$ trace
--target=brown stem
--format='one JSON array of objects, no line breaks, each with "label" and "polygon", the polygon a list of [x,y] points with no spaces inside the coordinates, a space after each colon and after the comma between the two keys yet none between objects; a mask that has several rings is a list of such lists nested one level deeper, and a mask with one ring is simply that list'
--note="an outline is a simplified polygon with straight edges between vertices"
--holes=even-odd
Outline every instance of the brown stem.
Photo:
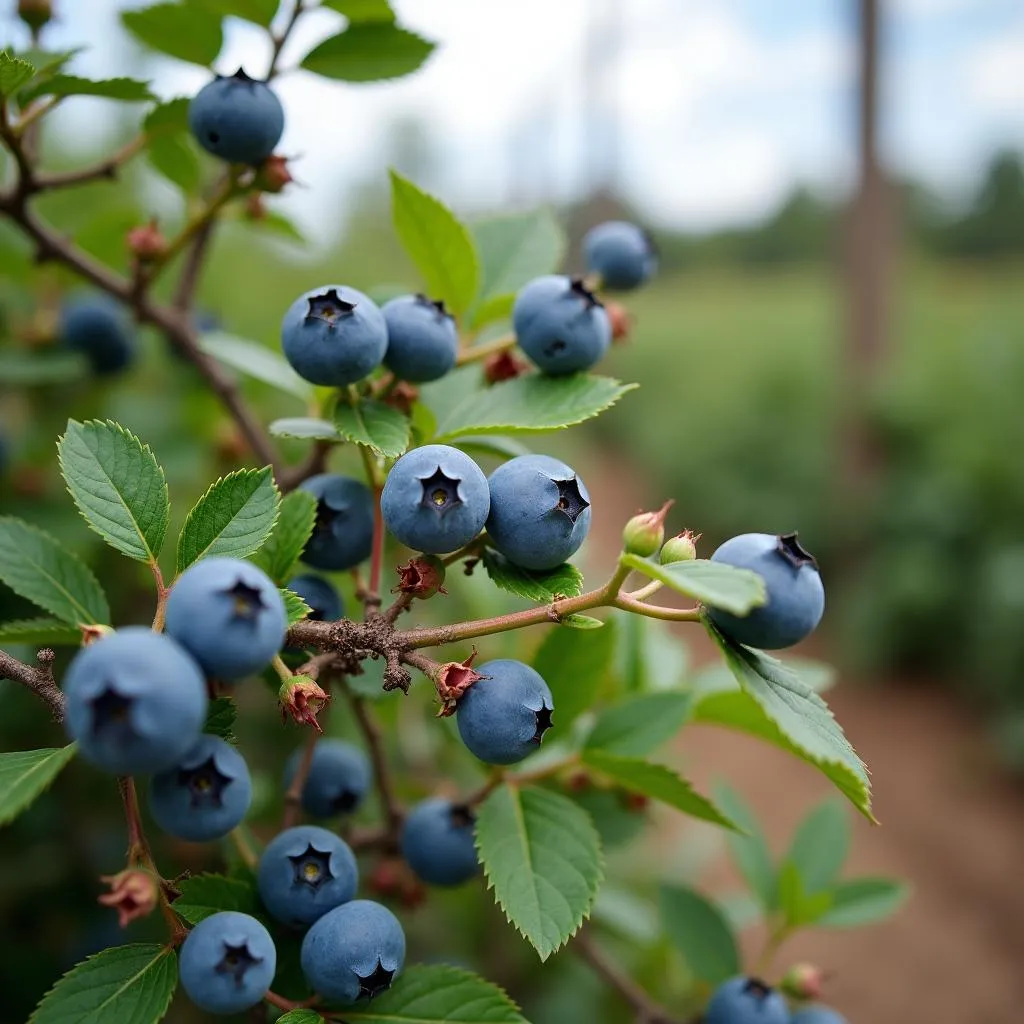
[{"label": "brown stem", "polygon": [[507,335],[492,341],[460,350],[457,359],[457,364],[462,365],[487,358],[492,355],[511,349],[516,345],[517,339],[515,335]]},{"label": "brown stem", "polygon": [[215,226],[216,221],[212,219],[201,226],[195,235],[189,248],[176,286],[172,303],[175,308],[184,313],[190,310],[197,290],[202,269]]},{"label": "brown stem", "polygon": [[315,750],[320,734],[311,728],[307,736],[302,756],[294,776],[286,792],[284,799],[284,810],[282,820],[282,830],[290,828],[297,824],[301,809],[301,800],[303,789],[308,778]]},{"label": "brown stem", "polygon": [[381,604],[381,583],[385,534],[385,530],[381,508],[381,492],[379,488],[374,489],[373,539],[368,584],[363,599],[366,614],[368,618]]},{"label": "brown stem", "polygon": [[278,35],[271,35],[272,53],[266,79],[268,81],[274,78],[279,71],[278,64],[281,53],[297,22],[306,9],[304,5],[304,0],[296,0],[290,19]]},{"label": "brown stem", "polygon": [[52,666],[56,656],[52,649],[44,648],[37,653],[38,667],[27,665],[0,649],[0,679],[8,679],[21,684],[29,689],[46,704],[54,720],[59,723],[63,722],[65,713],[65,696],[54,680]]},{"label": "brown stem", "polygon": [[408,591],[400,593],[391,605],[385,610],[384,615],[385,620],[393,625],[400,615],[410,607],[414,599],[414,595]]},{"label": "brown stem", "polygon": [[152,629],[156,632],[162,632],[164,625],[166,602],[169,591],[165,584],[159,564],[154,560],[149,564],[154,577],[157,593],[157,604],[152,625]]},{"label": "brown stem", "polygon": [[355,851],[377,848],[386,848],[394,844],[387,828],[379,827],[357,830],[354,830],[347,838],[348,845]]},{"label": "brown stem", "polygon": [[648,604],[635,598],[631,595],[619,594],[614,603],[615,607],[631,612],[653,618],[669,621],[678,621],[695,622],[700,621],[701,612],[699,607],[687,609],[678,609]]},{"label": "brown stem", "polygon": [[115,180],[118,170],[144,148],[147,140],[146,135],[139,135],[109,157],[91,166],[63,172],[40,173],[34,177],[34,187],[39,191],[51,191],[106,179]]},{"label": "brown stem", "polygon": [[320,1001],[319,996],[315,996],[303,1001],[292,1001],[270,990],[268,990],[263,997],[265,1001],[275,1007],[287,1012],[287,1011],[311,1007]]},{"label": "brown stem", "polygon": [[284,470],[278,481],[280,490],[284,493],[288,493],[310,477],[325,471],[328,457],[334,446],[332,442],[320,439],[314,442],[305,460],[297,465]]},{"label": "brown stem", "polygon": [[383,737],[380,727],[364,699],[347,691],[352,710],[366,741],[374,771],[375,782],[386,818],[386,834],[389,840],[396,843],[404,815],[403,809],[395,793],[393,782],[384,747]]}]

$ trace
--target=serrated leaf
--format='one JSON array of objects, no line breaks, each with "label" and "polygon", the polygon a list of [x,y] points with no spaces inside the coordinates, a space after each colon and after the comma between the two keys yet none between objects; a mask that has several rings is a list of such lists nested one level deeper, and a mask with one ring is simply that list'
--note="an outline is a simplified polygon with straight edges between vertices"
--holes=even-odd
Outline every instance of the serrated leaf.
[{"label": "serrated leaf", "polygon": [[644,757],[678,733],[689,717],[692,706],[691,694],[683,692],[667,692],[634,697],[601,711],[586,741],[586,747],[603,750],[609,753],[629,757]]},{"label": "serrated leaf", "polygon": [[786,858],[797,870],[804,889],[808,894],[813,895],[830,887],[838,876],[849,852],[850,840],[850,823],[844,806],[835,800],[826,800],[811,811],[801,822],[795,834]]},{"label": "serrated leaf", "polygon": [[0,96],[4,97],[12,95],[33,77],[36,71],[33,65],[27,61],[10,53],[6,50],[0,50]]},{"label": "serrated leaf", "polygon": [[582,593],[583,576],[573,565],[566,563],[546,572],[526,570],[512,564],[504,556],[489,550],[483,554],[483,564],[492,582],[501,589],[537,603],[549,603],[554,596],[575,597]]},{"label": "serrated leaf", "polygon": [[392,215],[399,238],[425,281],[431,298],[444,300],[455,315],[460,315],[468,308],[476,293],[479,276],[478,259],[472,239],[467,229],[444,204],[391,169]]},{"label": "serrated leaf", "polygon": [[77,751],[77,744],[73,743],[62,748],[0,753],[0,825],[6,825],[24,810],[51,785],[55,778],[74,756]]},{"label": "serrated leaf", "polygon": [[582,373],[563,377],[548,377],[532,374],[505,381],[485,389],[472,391],[450,409],[439,424],[436,441],[447,442],[467,434],[508,433],[531,433],[551,431],[582,423],[608,409],[637,385],[624,385],[610,378]]},{"label": "serrated leaf", "polygon": [[269,426],[269,431],[273,436],[305,440],[322,440],[341,441],[342,437],[334,424],[325,420],[309,417],[287,417],[273,421]]},{"label": "serrated leaf", "polygon": [[386,21],[352,21],[344,32],[324,40],[302,60],[301,65],[304,69],[328,78],[356,83],[381,81],[403,77],[419,69],[435,49],[434,43],[413,32]]},{"label": "serrated leaf", "polygon": [[211,332],[200,335],[199,344],[204,352],[227,365],[308,403],[314,398],[313,387],[298,376],[284,358],[262,345],[221,332]]},{"label": "serrated leaf", "polygon": [[586,748],[582,753],[582,760],[584,764],[598,771],[627,790],[661,801],[691,816],[735,831],[737,826],[708,799],[697,793],[688,782],[667,766],[649,762],[636,758],[618,756],[599,749]]},{"label": "serrated leaf", "polygon": [[220,695],[209,702],[206,719],[203,729],[204,733],[216,736],[233,743],[235,739],[233,729],[237,716],[237,706],[232,698]]},{"label": "serrated leaf", "polygon": [[316,1011],[308,1009],[299,1009],[290,1011],[278,1018],[276,1024],[325,1024],[324,1019]]},{"label": "serrated leaf", "polygon": [[765,604],[767,597],[764,579],[752,571],[713,561],[700,559],[663,565],[633,554],[627,554],[622,557],[623,564],[673,589],[706,605],[723,609],[737,615],[746,615],[752,608]]},{"label": "serrated leaf", "polygon": [[881,921],[898,911],[910,894],[909,887],[895,879],[864,877],[841,882],[832,889],[830,907],[816,921],[817,926],[838,928],[855,927]]},{"label": "serrated leaf", "polygon": [[580,614],[571,614],[560,619],[559,624],[573,629],[582,630],[591,630],[601,628],[605,626],[605,622],[594,617]]},{"label": "serrated leaf", "polygon": [[411,426],[409,418],[397,410],[379,401],[367,399],[354,406],[340,402],[333,413],[338,433],[348,441],[369,447],[377,454],[387,458],[394,458],[402,454],[409,446]]},{"label": "serrated leaf", "polygon": [[259,470],[237,470],[213,484],[188,514],[178,540],[177,553],[177,569],[179,573],[201,558],[215,555],[243,558],[259,549],[273,530],[279,510],[280,497],[269,466]]},{"label": "serrated leaf", "polygon": [[353,22],[393,22],[396,18],[388,0],[322,0],[321,6],[329,8],[340,13]]},{"label": "serrated leaf", "polygon": [[778,887],[776,873],[767,843],[756,817],[748,806],[736,792],[723,784],[715,787],[715,799],[718,804],[745,834],[731,833],[726,836],[733,860],[747,884],[766,912],[773,912],[778,907]]},{"label": "serrated leaf", "polygon": [[160,553],[169,523],[170,507],[167,485],[163,470],[149,447],[122,426],[112,421],[90,421],[85,423],[69,420],[65,433],[58,443],[58,455],[62,473],[70,493],[88,525],[118,551],[136,560],[155,563]]},{"label": "serrated leaf", "polygon": [[285,495],[281,502],[278,520],[268,539],[252,559],[279,586],[285,584],[291,576],[315,525],[317,502],[315,497],[307,491],[296,489]]},{"label": "serrated leaf", "polygon": [[287,619],[287,624],[289,627],[297,622],[301,621],[311,614],[312,610],[300,596],[292,591],[283,588],[281,591],[285,606]]},{"label": "serrated leaf", "polygon": [[0,353],[0,379],[6,387],[34,387],[80,380],[88,373],[88,361],[82,353],[58,351],[32,352],[11,349]]},{"label": "serrated leaf", "polygon": [[579,715],[594,704],[607,684],[617,638],[615,624],[610,622],[601,632],[594,634],[552,629],[547,632],[532,661],[532,666],[546,681],[552,693],[554,711],[552,717],[551,737],[567,735],[569,728]]},{"label": "serrated leaf", "polygon": [[177,958],[173,949],[167,945],[137,943],[108,948],[82,962],[62,977],[44,997],[30,1018],[28,1024],[112,1024],[118,1022],[137,1024],[157,1024],[166,1013],[177,984]]},{"label": "serrated leaf", "polygon": [[0,580],[16,593],[65,622],[72,624],[107,624],[111,618],[106,597],[96,579],[86,565],[65,549],[49,534],[14,517],[0,517]]},{"label": "serrated leaf", "polygon": [[682,955],[694,977],[713,987],[741,973],[741,962],[736,938],[728,921],[720,909],[700,893],[688,888],[676,886],[663,886],[660,896],[661,918],[666,935]]},{"label": "serrated leaf", "polygon": [[154,50],[191,63],[207,66],[212,64],[221,50],[223,39],[220,15],[193,5],[186,6],[178,3],[159,3],[146,9],[122,11],[120,20],[127,30],[146,46]]},{"label": "serrated leaf", "polygon": [[391,988],[369,1002],[361,1002],[343,1012],[344,1022],[375,1022],[379,1024],[528,1024],[514,1003],[500,988],[470,972],[447,965],[416,965],[401,973]]},{"label": "serrated leaf", "polygon": [[224,16],[234,16],[264,27],[270,26],[280,5],[280,0],[195,0],[209,10]]},{"label": "serrated leaf", "polygon": [[82,636],[80,630],[57,619],[42,617],[30,619],[9,621],[0,625],[0,644],[23,644],[54,647],[70,645],[78,646],[81,642]]},{"label": "serrated leaf", "polygon": [[573,936],[589,913],[604,873],[599,837],[591,819],[579,806],[561,794],[538,788],[519,789],[505,784],[494,791],[480,807],[476,825],[476,846],[490,887],[509,920],[535,948],[543,961]]},{"label": "serrated leaf", "polygon": [[727,663],[740,685],[742,692],[723,693],[701,700],[694,712],[694,720],[722,724],[754,734],[788,750],[822,771],[866,818],[872,821],[870,784],[867,771],[824,701],[781,662],[759,651],[731,643],[706,621],[706,627],[721,649]]},{"label": "serrated leaf", "polygon": [[90,96],[128,102],[145,102],[154,98],[149,89],[149,82],[123,77],[119,77],[105,80],[93,80],[71,75],[60,74],[46,79],[25,92],[25,99],[46,95],[63,97],[78,96]]},{"label": "serrated leaf", "polygon": [[254,886],[242,880],[214,874],[201,874],[180,880],[176,885],[181,894],[172,904],[174,910],[185,920],[194,925],[218,912],[230,910],[253,915],[257,910],[257,899]]}]

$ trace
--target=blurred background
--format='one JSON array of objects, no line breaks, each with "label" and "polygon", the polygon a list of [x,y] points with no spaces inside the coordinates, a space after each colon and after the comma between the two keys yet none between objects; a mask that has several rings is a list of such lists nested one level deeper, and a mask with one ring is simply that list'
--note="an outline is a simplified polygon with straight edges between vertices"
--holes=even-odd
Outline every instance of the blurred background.
[{"label": "blurred background", "polygon": [[[1015,0],[814,0],[782,5],[759,0],[395,1],[404,23],[440,43],[425,69],[404,81],[352,87],[296,72],[279,81],[288,123],[281,146],[298,181],[259,218],[239,216],[218,235],[200,293],[201,308],[233,333],[275,346],[281,314],[296,293],[332,279],[383,293],[417,283],[390,226],[385,169],[392,165],[469,217],[548,204],[570,230],[569,268],[578,267],[578,241],[585,228],[615,215],[638,220],[652,231],[661,252],[661,276],[626,303],[635,327],[601,369],[643,387],[593,424],[532,445],[571,458],[597,497],[585,567],[597,572],[613,558],[622,521],[673,496],[672,528],[702,531],[702,555],[735,532],[797,530],[823,566],[831,606],[809,652],[839,664],[844,684],[828,699],[874,776],[881,829],[857,823],[852,866],[907,876],[915,897],[892,922],[861,932],[812,935],[785,951],[831,970],[830,995],[854,1023],[1011,1024],[1024,998],[1024,890],[1018,882],[1024,823],[1018,775],[1024,768],[1024,8]],[[244,446],[194,376],[151,336],[133,373],[113,381],[40,383],[17,374],[17,358],[72,284],[60,271],[34,266],[24,245],[0,224],[0,420],[8,463],[0,478],[0,511],[27,516],[91,558],[124,622],[145,617],[145,578],[96,544],[75,515],[58,476],[52,443],[68,417],[115,417],[149,442],[167,469],[179,519],[213,476],[245,461]],[[91,910],[96,873],[117,870],[124,840],[100,778],[82,771],[0,837],[1,1021],[20,1022],[57,971],[117,938],[111,913]],[[697,782],[726,777],[751,801],[776,847],[826,785],[807,767],[753,741],[695,729],[680,750]],[[94,255],[126,269],[125,231],[156,214],[169,234],[185,215],[181,191],[141,160],[121,180],[45,199],[44,213]],[[57,0],[59,18],[44,38],[51,51],[85,46],[70,68],[88,77],[142,76],[162,98],[193,94],[208,78],[204,70],[142,52],[119,25],[117,0]],[[50,166],[82,166],[132,135],[142,108],[79,97],[58,108],[41,140]],[[600,1021],[600,993],[569,961],[542,984],[512,942],[484,969],[509,984],[539,1024],[566,1019],[565,988]],[[640,854],[728,889],[733,883],[707,838],[677,843],[670,833],[664,845]],[[0,731],[7,748],[57,742],[28,697],[7,685]],[[218,71],[263,74],[270,51],[257,28],[230,19]],[[462,894],[436,912],[472,933],[437,954],[464,956],[504,926]],[[273,719],[242,728],[266,755],[265,800],[274,801]],[[315,11],[285,52],[294,62],[337,23]],[[468,613],[503,603],[472,580],[453,602]],[[266,420],[293,412],[277,392],[248,384]],[[11,16],[0,22],[3,45],[27,46],[25,29]],[[410,715],[393,709],[412,745],[427,743]],[[5,591],[0,601],[4,619],[29,613]],[[72,809],[96,800],[107,810],[80,819]],[[688,655],[698,665],[711,653],[695,642]]]}]

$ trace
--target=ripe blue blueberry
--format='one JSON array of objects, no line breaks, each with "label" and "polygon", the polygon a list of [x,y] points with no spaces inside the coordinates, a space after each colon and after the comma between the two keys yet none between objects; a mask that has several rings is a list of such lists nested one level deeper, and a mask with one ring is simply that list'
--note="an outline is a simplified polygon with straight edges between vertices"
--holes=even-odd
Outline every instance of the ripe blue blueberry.
[{"label": "ripe blue blueberry", "polygon": [[198,143],[211,154],[231,163],[258,165],[271,155],[283,132],[284,113],[279,99],[266,83],[252,79],[240,68],[232,77],[219,76],[202,88],[190,103],[188,115],[190,128]]},{"label": "ripe blue blueberry", "polygon": [[458,449],[436,444],[414,449],[401,457],[388,474],[381,498],[381,508],[384,522],[393,535],[410,548],[432,554],[450,552],[462,547],[478,535],[487,518],[490,502],[486,477],[474,461]]},{"label": "ripe blue blueberry", "polygon": [[781,995],[759,979],[740,976],[723,983],[713,994],[702,1019],[703,1024],[789,1024],[790,1016],[786,1003]]},{"label": "ripe blue blueberry", "polygon": [[504,765],[519,762],[538,749],[544,734],[552,725],[553,698],[545,680],[530,666],[516,660],[496,659],[481,665],[477,670],[483,678],[471,684],[457,703],[457,722],[460,735],[467,748],[482,761],[492,764]]},{"label": "ripe blue blueberry", "polygon": [[369,557],[372,549],[374,506],[373,496],[367,486],[359,480],[337,474],[324,474],[312,476],[301,484],[299,488],[313,495],[318,502],[314,530],[302,555],[303,561],[316,568],[328,571],[336,571],[354,567]]},{"label": "ripe blue blueberry", "polygon": [[780,535],[742,534],[725,542],[711,556],[712,561],[752,570],[765,578],[767,602],[741,618],[715,608],[708,609],[710,618],[723,634],[736,642],[757,648],[774,649],[789,647],[808,636],[820,622],[824,609],[824,590],[815,559],[799,544],[796,534]]},{"label": "ripe blue blueberry", "polygon": [[297,373],[311,383],[328,386],[340,386],[354,383],[364,378],[382,362],[388,345],[387,326],[382,312],[370,298],[356,289],[339,285],[328,285],[301,295],[286,311],[282,324],[282,343],[284,354]]},{"label": "ripe blue blueberry", "polygon": [[[371,769],[368,759],[361,749],[345,741],[333,739],[320,739],[315,746],[310,768],[301,796],[303,808],[313,817],[326,818],[354,812],[363,801],[371,782]],[[298,768],[304,751],[300,749],[294,752],[287,762],[284,774],[284,788],[288,788]]]},{"label": "ripe blue blueberry", "polygon": [[454,367],[458,350],[458,336],[454,319],[445,309],[442,301],[434,302],[421,294],[398,297],[387,302],[382,309],[388,332],[388,346],[384,361],[397,377],[413,382],[428,382],[441,378]]},{"label": "ripe blue blueberry", "polygon": [[288,619],[281,594],[266,574],[252,563],[232,558],[210,557],[191,565],[174,584],[166,604],[165,630],[191,653],[209,675],[230,680],[240,678],[263,669],[282,648]]},{"label": "ripe blue blueberry", "polygon": [[218,737],[204,734],[174,766],[154,775],[151,781],[149,807],[155,821],[165,832],[178,838],[194,842],[210,841],[226,835],[244,819],[251,801],[252,787],[247,763],[235,747]]},{"label": "ripe blue blueberry", "polygon": [[556,275],[548,275],[533,280],[521,289],[516,297],[513,309],[513,324],[519,346],[544,373],[552,376],[568,374],[589,369],[603,357],[611,342],[611,325],[605,308],[580,280]]},{"label": "ripe blue blueberry", "polygon": [[792,1014],[790,1024],[848,1024],[847,1019],[833,1009],[819,1005],[805,1007]]},{"label": "ripe blue blueberry", "polygon": [[391,911],[376,902],[360,899],[345,904],[321,917],[307,932],[301,947],[301,966],[309,986],[330,1001],[351,1005],[362,999],[370,1000],[388,989],[403,966],[405,955],[405,936],[400,923]]},{"label": "ripe blue blueberry", "polygon": [[101,768],[117,775],[144,774],[167,769],[179,761],[198,739],[204,724],[208,701],[206,684],[197,662],[171,638],[144,627],[127,627],[96,640],[77,654],[70,664],[63,683],[67,702],[65,726],[71,739],[78,741],[82,757]]},{"label": "ripe blue blueberry", "polygon": [[429,798],[416,805],[409,813],[404,823],[400,842],[402,855],[417,877],[428,884],[439,886],[457,886],[478,874],[480,870],[474,843],[475,817],[469,808],[441,798]]},{"label": "ripe blue blueberry", "polygon": [[342,617],[344,609],[341,595],[329,580],[314,574],[301,574],[288,581],[287,588],[301,597],[311,610],[307,618],[316,621],[336,621]]},{"label": "ripe blue blueberry", "polygon": [[601,224],[590,230],[583,239],[583,248],[588,272],[600,275],[603,287],[614,290],[632,290],[647,281],[657,270],[657,255],[648,234],[635,225],[624,221],[610,221]]},{"label": "ripe blue blueberry", "polygon": [[356,860],[349,846],[336,834],[316,826],[297,826],[280,833],[264,849],[257,869],[257,885],[262,902],[272,917],[289,927],[300,928],[310,924],[329,911],[351,900],[355,894],[358,878]]},{"label": "ripe blue blueberry", "polygon": [[223,1015],[239,1013],[259,1003],[270,987],[276,971],[277,959],[276,948],[268,931],[258,920],[246,914],[224,910],[199,922],[189,933],[180,949],[179,972],[181,984],[191,1001],[199,1008],[209,1013]]},{"label": "ripe blue blueberry", "polygon": [[64,346],[85,355],[93,372],[99,375],[115,374],[127,368],[134,359],[136,346],[134,331],[130,321],[119,303],[107,296],[85,295],[68,301],[61,309],[58,330],[59,338]]},{"label": "ripe blue blueberry", "polygon": [[560,565],[578,550],[587,535],[591,520],[589,494],[583,482],[570,467],[552,457],[541,455],[527,455],[513,458],[495,470],[489,478],[490,512],[486,527],[496,548],[515,564],[527,569],[545,571]]}]

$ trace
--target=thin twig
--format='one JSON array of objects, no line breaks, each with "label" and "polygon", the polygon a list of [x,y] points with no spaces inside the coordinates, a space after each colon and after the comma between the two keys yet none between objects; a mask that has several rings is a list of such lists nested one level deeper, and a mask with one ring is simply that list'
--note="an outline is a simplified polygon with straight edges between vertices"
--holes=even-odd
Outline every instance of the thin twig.
[{"label": "thin twig", "polygon": [[268,82],[279,73],[279,59],[285,44],[290,36],[297,22],[306,9],[303,0],[296,0],[291,16],[279,35],[271,35],[272,53],[266,79]]},{"label": "thin twig", "polygon": [[93,165],[69,171],[37,174],[34,179],[34,188],[38,191],[52,191],[102,180],[116,180],[118,170],[144,148],[147,138],[143,133],[122,147],[111,156]]},{"label": "thin twig", "polygon": [[485,359],[492,355],[511,349],[518,343],[515,335],[507,335],[486,343],[462,349],[459,353],[457,359],[457,364],[461,365]]},{"label": "thin twig", "polygon": [[44,648],[37,653],[39,667],[29,666],[0,649],[0,679],[7,679],[22,684],[38,696],[48,707],[54,720],[59,723],[63,722],[65,713],[65,696],[54,680],[52,667],[55,655],[52,649]]},{"label": "thin twig", "polygon": [[396,841],[404,815],[403,808],[396,795],[390,770],[387,760],[381,729],[364,699],[354,694],[349,689],[348,694],[351,707],[367,745],[374,770],[375,781],[386,819],[386,833],[390,840]]},{"label": "thin twig", "polygon": [[282,820],[282,830],[290,828],[296,825],[300,814],[302,793],[310,771],[315,750],[320,734],[310,728],[306,741],[302,756],[294,776],[285,794],[284,801],[284,810]]}]

